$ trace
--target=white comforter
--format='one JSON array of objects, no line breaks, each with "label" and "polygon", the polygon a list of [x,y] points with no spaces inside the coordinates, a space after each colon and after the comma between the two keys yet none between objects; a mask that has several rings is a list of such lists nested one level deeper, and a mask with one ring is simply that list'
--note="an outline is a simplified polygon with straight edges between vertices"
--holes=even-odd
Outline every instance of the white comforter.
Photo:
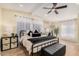
[{"label": "white comforter", "polygon": [[27,50],[29,53],[30,55],[31,53],[32,49],[31,51],[32,43],[28,40],[26,39],[32,38],[27,35],[24,36],[22,36],[20,40],[20,41]]}]

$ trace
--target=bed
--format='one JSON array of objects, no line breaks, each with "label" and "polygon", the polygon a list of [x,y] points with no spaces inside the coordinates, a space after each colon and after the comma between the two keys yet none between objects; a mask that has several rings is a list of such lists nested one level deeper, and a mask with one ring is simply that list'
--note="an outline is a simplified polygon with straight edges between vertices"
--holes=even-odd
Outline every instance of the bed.
[{"label": "bed", "polygon": [[[48,46],[59,42],[59,39],[55,38],[57,37],[49,36],[45,36],[35,37],[31,37],[27,35],[23,30],[20,34],[21,38],[20,36],[20,42],[26,49],[29,53],[29,55],[33,55],[31,56],[36,55],[41,55],[42,52],[41,51],[42,48]],[[21,35],[22,35],[22,36],[21,37]]]}]

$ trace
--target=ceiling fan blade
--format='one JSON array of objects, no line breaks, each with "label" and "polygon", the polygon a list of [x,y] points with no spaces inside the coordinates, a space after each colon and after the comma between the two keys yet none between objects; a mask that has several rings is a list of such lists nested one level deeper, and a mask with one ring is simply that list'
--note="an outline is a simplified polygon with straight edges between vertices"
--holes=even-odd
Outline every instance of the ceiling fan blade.
[{"label": "ceiling fan blade", "polygon": [[58,14],[58,11],[57,10],[53,11],[57,14]]},{"label": "ceiling fan blade", "polygon": [[53,3],[54,8],[57,4],[58,3]]},{"label": "ceiling fan blade", "polygon": [[68,6],[66,5],[58,7],[54,8],[56,9],[60,9],[65,8]]},{"label": "ceiling fan blade", "polygon": [[53,9],[51,8],[43,7],[43,9]]},{"label": "ceiling fan blade", "polygon": [[52,8],[49,12],[48,10],[48,14],[53,11],[52,10]]},{"label": "ceiling fan blade", "polygon": [[53,4],[52,9],[54,9],[56,7],[57,3],[51,3]]}]

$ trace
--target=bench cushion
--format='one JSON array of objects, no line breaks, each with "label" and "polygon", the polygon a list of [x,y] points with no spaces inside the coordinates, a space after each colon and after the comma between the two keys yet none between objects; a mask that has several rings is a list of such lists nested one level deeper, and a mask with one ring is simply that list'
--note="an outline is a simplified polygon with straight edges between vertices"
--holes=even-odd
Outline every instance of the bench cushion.
[{"label": "bench cushion", "polygon": [[56,43],[56,44],[43,48],[42,49],[42,55],[49,56],[61,56],[65,54],[66,46],[62,44]]}]

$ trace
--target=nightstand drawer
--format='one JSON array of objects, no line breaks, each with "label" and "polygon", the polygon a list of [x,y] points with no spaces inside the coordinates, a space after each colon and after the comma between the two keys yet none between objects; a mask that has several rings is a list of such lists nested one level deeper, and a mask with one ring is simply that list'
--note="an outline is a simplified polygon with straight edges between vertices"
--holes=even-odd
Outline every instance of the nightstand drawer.
[{"label": "nightstand drawer", "polygon": [[11,48],[13,48],[17,47],[17,42],[13,43],[11,43]]},{"label": "nightstand drawer", "polygon": [[11,38],[11,42],[16,42],[17,40],[17,38]]},{"label": "nightstand drawer", "polygon": [[1,50],[5,50],[10,49],[10,44],[3,44],[3,49]]},{"label": "nightstand drawer", "polygon": [[5,38],[2,40],[2,44],[10,43],[10,38]]}]

